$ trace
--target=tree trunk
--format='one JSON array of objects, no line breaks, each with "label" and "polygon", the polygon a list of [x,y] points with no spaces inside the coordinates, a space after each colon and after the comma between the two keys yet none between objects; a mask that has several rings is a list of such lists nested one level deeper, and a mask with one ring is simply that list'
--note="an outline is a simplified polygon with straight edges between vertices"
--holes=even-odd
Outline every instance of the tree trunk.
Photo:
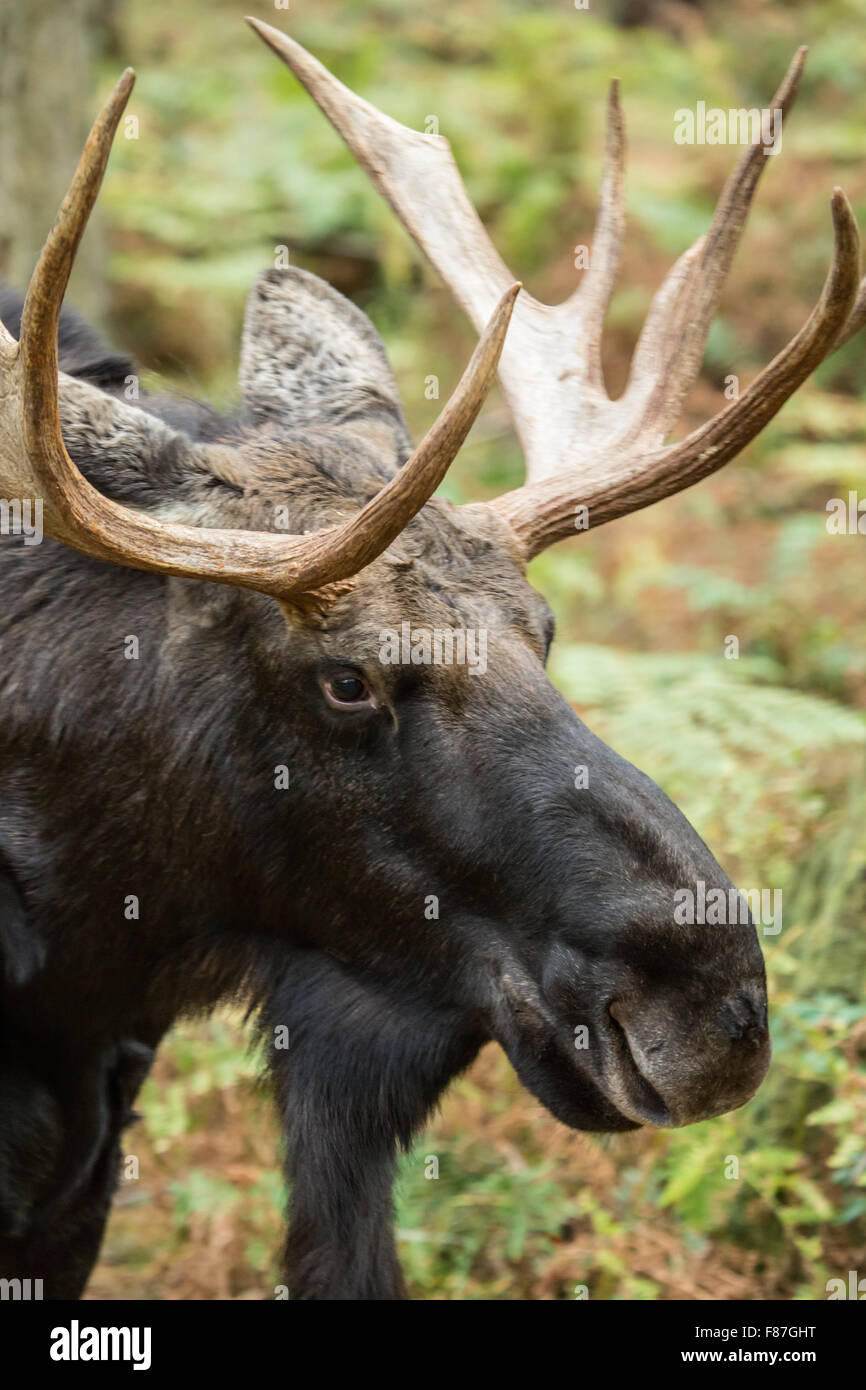
[{"label": "tree trunk", "polygon": [[[92,60],[99,7],[95,0],[3,0],[0,4],[0,277],[13,287],[24,289],[74,169],[95,112]],[[100,319],[105,297],[104,249],[97,212],[80,249],[70,285],[69,301],[90,317]]]}]

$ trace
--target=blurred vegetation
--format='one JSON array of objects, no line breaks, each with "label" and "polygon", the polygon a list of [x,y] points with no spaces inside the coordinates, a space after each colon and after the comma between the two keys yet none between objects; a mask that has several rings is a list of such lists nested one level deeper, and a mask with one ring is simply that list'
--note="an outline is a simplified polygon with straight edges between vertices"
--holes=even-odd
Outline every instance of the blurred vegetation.
[{"label": "blurred vegetation", "polygon": [[[783,889],[784,929],[763,939],[770,980],[775,1061],[760,1094],[740,1112],[681,1131],[600,1139],[568,1133],[524,1093],[497,1048],[487,1048],[403,1165],[399,1196],[400,1248],[415,1296],[450,1298],[569,1298],[583,1284],[592,1298],[823,1298],[826,1279],[862,1266],[866,1239],[866,582],[866,538],[826,534],[825,500],[866,488],[866,356],[859,338],[830,360],[737,463],[688,493],[540,557],[533,568],[560,621],[551,674],[590,724],[669,791],[741,885]],[[828,195],[839,181],[866,222],[864,1],[603,4],[579,12],[564,0],[481,0],[426,8],[395,0],[304,0],[263,17],[286,27],[361,93],[412,127],[434,115],[452,143],[471,194],[506,261],[539,297],[557,301],[574,288],[573,246],[590,240],[607,83],[620,76],[630,139],[627,240],[604,348],[610,387],[619,391],[643,313],[668,264],[706,225],[733,152],[673,144],[674,110],[701,100],[724,107],[765,105],[799,42],[811,44],[807,74],[779,156],[771,161],[709,343],[704,375],[686,412],[688,426],[720,407],[727,372],[749,379],[803,322],[819,292],[831,244]],[[219,404],[231,401],[244,295],[279,245],[364,305],[387,341],[416,437],[438,408],[424,399],[424,377],[435,372],[447,392],[474,340],[470,329],[308,96],[244,28],[237,7],[222,0],[180,0],[168,7],[133,0],[115,7],[105,86],[123,60],[137,65],[138,140],[120,140],[105,187],[113,335],[151,368]],[[228,1015],[178,1027],[141,1099],[146,1119],[126,1140],[142,1162],[139,1180],[123,1184],[91,1297],[271,1297],[278,1279],[278,1134],[239,1020]],[[520,478],[520,455],[501,399],[488,405],[446,486],[453,498],[482,497]],[[439,1157],[439,1180],[425,1178],[425,1156]],[[739,639],[739,660],[724,658],[729,636]]]}]

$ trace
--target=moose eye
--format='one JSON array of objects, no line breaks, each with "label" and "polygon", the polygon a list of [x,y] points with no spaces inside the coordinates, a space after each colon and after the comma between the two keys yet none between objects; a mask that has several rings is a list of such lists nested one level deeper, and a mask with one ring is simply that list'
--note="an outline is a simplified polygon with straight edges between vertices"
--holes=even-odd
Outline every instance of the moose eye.
[{"label": "moose eye", "polygon": [[326,679],[323,683],[323,690],[327,703],[333,708],[340,709],[365,707],[374,707],[376,702],[369,684],[363,676],[350,672],[344,672]]}]

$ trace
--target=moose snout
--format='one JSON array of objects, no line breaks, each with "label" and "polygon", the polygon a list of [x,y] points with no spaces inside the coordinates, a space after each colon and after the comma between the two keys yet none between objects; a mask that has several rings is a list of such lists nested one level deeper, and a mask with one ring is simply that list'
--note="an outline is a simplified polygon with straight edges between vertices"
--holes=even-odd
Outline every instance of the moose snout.
[{"label": "moose snout", "polygon": [[767,1072],[770,1056],[766,991],[763,982],[755,980],[739,988],[721,1002],[696,1015],[691,1011],[678,1010],[675,1001],[612,1001],[608,1013],[621,1033],[635,1068],[663,1102],[670,1116],[664,1123],[677,1127],[716,1116],[741,1106],[753,1096]]}]

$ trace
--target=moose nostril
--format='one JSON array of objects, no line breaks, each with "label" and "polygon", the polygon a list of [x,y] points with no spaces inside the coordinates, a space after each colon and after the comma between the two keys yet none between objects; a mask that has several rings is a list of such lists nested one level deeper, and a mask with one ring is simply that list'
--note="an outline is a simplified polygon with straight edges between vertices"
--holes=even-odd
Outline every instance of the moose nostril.
[{"label": "moose nostril", "polygon": [[736,997],[725,1002],[717,1017],[717,1023],[732,1042],[744,1043],[754,1046],[760,1046],[765,1041],[767,1026],[767,1009],[765,995],[757,996],[750,991],[745,991]]}]

